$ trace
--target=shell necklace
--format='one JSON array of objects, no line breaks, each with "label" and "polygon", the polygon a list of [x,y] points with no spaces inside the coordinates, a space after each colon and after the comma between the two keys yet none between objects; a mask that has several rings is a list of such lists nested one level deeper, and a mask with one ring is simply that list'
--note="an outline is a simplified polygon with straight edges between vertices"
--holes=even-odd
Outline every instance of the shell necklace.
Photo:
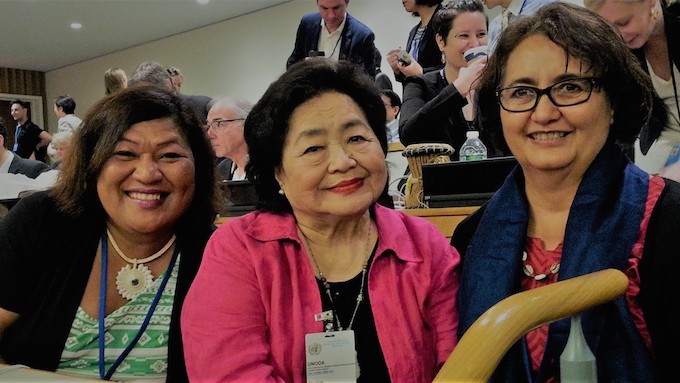
[{"label": "shell necklace", "polygon": [[121,268],[117,275],[116,282],[118,293],[124,298],[128,300],[134,300],[145,288],[153,283],[153,277],[150,270],[144,264],[152,261],[163,255],[174,243],[177,235],[173,235],[167,243],[157,252],[143,259],[129,258],[123,253],[110,232],[107,228],[107,234],[109,241],[120,257],[129,264]]}]

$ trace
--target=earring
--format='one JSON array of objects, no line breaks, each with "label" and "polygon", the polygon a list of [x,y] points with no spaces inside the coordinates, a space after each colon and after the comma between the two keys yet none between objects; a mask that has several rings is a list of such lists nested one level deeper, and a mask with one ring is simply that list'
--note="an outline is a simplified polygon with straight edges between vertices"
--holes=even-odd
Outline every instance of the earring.
[{"label": "earring", "polygon": [[285,193],[283,189],[281,187],[278,191],[278,194],[283,196],[284,194],[285,196]]},{"label": "earring", "polygon": [[442,52],[441,57],[441,62],[442,64],[446,64],[446,57],[444,52]]},{"label": "earring", "polygon": [[654,7],[652,7],[650,11],[651,17],[655,22],[657,19],[657,9]]}]

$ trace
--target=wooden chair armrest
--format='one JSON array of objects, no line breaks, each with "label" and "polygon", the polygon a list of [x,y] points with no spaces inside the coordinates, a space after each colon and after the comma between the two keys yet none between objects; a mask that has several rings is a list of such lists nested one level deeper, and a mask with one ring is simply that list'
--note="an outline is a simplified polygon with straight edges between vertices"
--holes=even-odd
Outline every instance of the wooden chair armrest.
[{"label": "wooden chair armrest", "polygon": [[619,270],[607,269],[515,294],[497,303],[480,316],[466,332],[435,378],[433,382],[450,382],[483,383],[488,381],[496,367],[509,348],[525,334],[535,328],[573,315],[587,309],[610,301],[624,294],[629,286],[628,278]]}]

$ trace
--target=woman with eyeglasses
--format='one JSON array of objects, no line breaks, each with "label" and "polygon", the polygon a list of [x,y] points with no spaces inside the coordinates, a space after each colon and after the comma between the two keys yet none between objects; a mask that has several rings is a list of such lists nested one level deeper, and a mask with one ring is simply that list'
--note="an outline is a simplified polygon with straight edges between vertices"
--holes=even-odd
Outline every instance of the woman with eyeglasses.
[{"label": "woman with eyeglasses", "polygon": [[[629,289],[623,297],[581,314],[585,337],[596,358],[598,382],[635,382],[674,381],[680,328],[677,324],[677,274],[680,250],[680,185],[673,181],[648,175],[623,156],[619,145],[632,142],[649,117],[652,99],[652,83],[615,31],[601,18],[583,7],[556,2],[507,27],[479,80],[479,112],[487,117],[485,127],[499,132],[519,163],[490,201],[457,227],[451,243],[464,254],[461,286],[458,295],[460,315],[459,337],[488,308],[511,294],[608,268],[621,269],[629,278]],[[495,373],[493,382],[553,382],[559,379],[559,359],[569,336],[570,322],[567,318],[535,329],[513,347]]]},{"label": "woman with eyeglasses", "polygon": [[446,66],[440,70],[426,73],[421,76],[408,76],[404,82],[403,100],[400,121],[400,140],[405,145],[420,143],[446,143],[458,150],[465,140],[468,127],[468,120],[473,121],[472,115],[464,116],[462,108],[467,105],[473,83],[486,64],[486,56],[468,63],[464,57],[464,53],[471,48],[487,44],[487,31],[488,19],[484,12],[484,6],[480,0],[457,0],[448,4],[434,16],[433,25],[436,40]]}]

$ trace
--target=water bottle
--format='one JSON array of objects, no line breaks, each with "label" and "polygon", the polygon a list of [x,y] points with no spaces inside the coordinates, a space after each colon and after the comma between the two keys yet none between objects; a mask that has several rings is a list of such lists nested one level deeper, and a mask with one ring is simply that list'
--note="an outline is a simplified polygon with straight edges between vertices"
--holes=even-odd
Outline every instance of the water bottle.
[{"label": "water bottle", "polygon": [[562,383],[597,383],[597,373],[596,360],[585,339],[582,328],[579,314],[572,316],[568,340],[564,350],[560,357],[560,374]]},{"label": "water bottle", "polygon": [[459,157],[460,161],[469,161],[487,159],[487,149],[486,147],[479,138],[479,131],[469,130],[466,134],[467,139],[466,140],[461,147],[459,153]]}]

